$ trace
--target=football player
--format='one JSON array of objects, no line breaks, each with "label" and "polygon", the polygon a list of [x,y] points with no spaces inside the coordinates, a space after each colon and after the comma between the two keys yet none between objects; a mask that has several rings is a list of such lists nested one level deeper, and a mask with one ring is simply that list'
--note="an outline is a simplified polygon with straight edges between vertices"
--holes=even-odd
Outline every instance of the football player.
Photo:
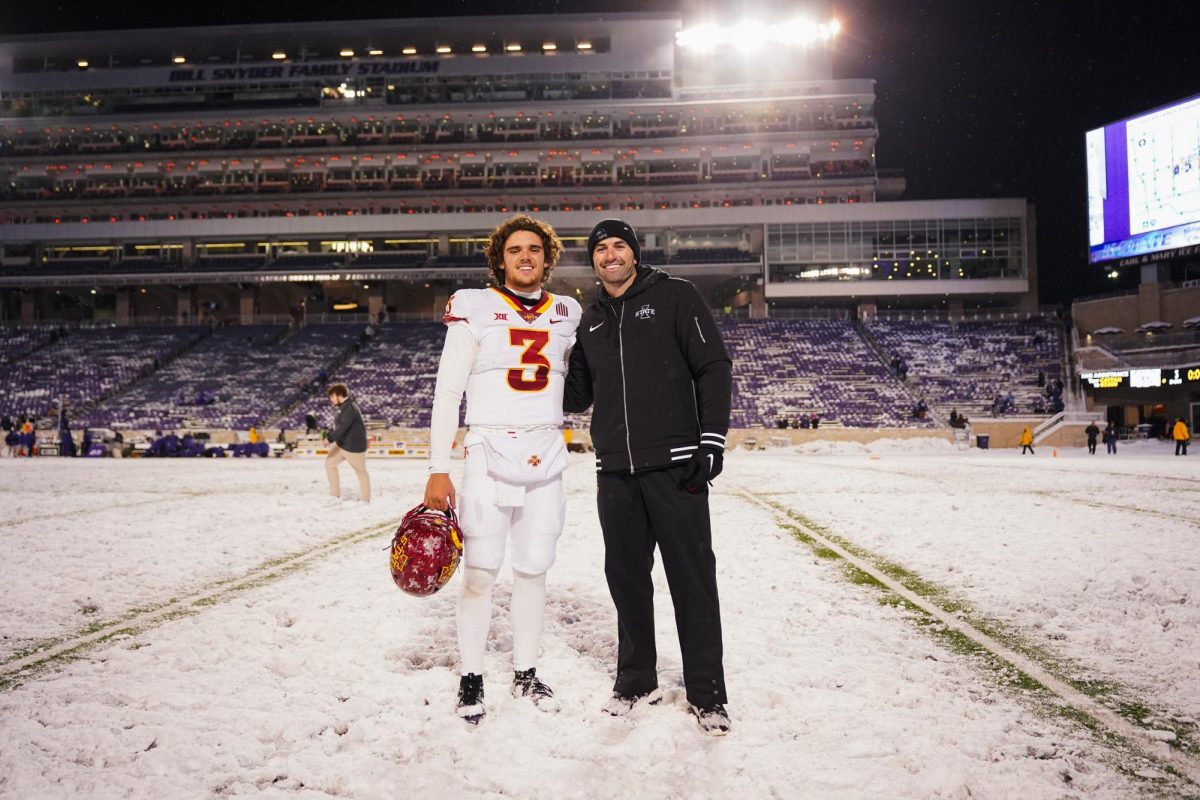
[{"label": "football player", "polygon": [[[565,499],[561,476],[568,460],[561,428],[566,364],[582,311],[574,298],[555,296],[544,290],[563,245],[549,224],[521,214],[506,220],[492,232],[486,247],[487,264],[494,287],[458,291],[449,299],[444,316],[447,332],[436,381],[431,428],[431,465],[423,503],[436,510],[456,506],[464,536],[464,578],[457,616],[461,676],[457,702],[458,715],[475,725],[484,717],[483,660],[490,623],[492,591],[509,542],[512,556],[513,695],[528,698],[545,711],[554,708],[553,692],[535,673],[544,616],[546,581],[564,521]],[[449,463],[464,391],[468,430],[463,446],[466,459],[461,493],[457,495],[449,474]]]}]

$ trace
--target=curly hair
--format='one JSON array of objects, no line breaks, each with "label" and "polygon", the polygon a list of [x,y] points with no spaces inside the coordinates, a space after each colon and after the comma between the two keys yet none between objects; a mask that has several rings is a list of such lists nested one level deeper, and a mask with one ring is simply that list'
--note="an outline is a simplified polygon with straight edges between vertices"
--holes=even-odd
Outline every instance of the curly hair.
[{"label": "curly hair", "polygon": [[545,269],[542,280],[543,287],[551,278],[553,270],[563,251],[563,244],[554,230],[549,224],[524,214],[518,214],[506,220],[493,230],[484,249],[487,261],[487,267],[494,283],[498,286],[504,286],[504,247],[508,238],[517,231],[529,231],[538,235],[543,243],[545,258]]}]

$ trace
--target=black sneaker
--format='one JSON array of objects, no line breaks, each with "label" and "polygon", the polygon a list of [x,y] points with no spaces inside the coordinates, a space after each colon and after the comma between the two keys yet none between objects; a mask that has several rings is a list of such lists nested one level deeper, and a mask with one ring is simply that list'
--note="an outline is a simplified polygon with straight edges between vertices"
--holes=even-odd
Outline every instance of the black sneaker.
[{"label": "black sneaker", "polygon": [[661,701],[661,695],[657,689],[646,692],[629,694],[616,691],[602,707],[603,712],[610,715],[619,717],[628,715],[638,702],[646,698],[651,698],[648,703],[653,706]]},{"label": "black sneaker", "polygon": [[708,735],[717,736],[723,736],[729,732],[731,725],[728,714],[722,704],[716,704],[709,706],[692,706],[691,711],[697,718],[701,730]]},{"label": "black sneaker", "polygon": [[531,699],[537,708],[547,711],[555,711],[559,708],[552,690],[536,676],[536,668],[532,668],[522,671],[515,671],[512,692],[513,696],[518,698],[525,697]]},{"label": "black sneaker", "polygon": [[483,703],[484,694],[483,675],[469,674],[460,678],[456,711],[458,715],[468,723],[475,725],[479,724],[486,712]]}]

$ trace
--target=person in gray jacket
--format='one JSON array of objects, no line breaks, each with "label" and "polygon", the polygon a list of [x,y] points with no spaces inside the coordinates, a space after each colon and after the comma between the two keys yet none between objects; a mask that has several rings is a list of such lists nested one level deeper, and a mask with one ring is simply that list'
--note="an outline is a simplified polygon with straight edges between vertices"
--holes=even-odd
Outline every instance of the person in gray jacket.
[{"label": "person in gray jacket", "polygon": [[325,464],[331,496],[340,498],[340,486],[338,468],[342,461],[348,462],[358,479],[360,489],[359,500],[369,502],[371,498],[370,480],[366,468],[367,435],[364,418],[356,401],[350,397],[346,384],[338,383],[329,386],[327,392],[333,406],[339,410],[333,429],[325,437],[330,443],[329,454],[326,459]]}]

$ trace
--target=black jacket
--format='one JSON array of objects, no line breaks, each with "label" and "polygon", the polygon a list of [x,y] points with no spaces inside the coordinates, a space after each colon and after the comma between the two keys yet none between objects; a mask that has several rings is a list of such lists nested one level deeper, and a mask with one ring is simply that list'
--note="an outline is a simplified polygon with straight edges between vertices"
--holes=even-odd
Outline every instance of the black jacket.
[{"label": "black jacket", "polygon": [[357,453],[365,452],[367,448],[367,438],[364,418],[355,400],[351,397],[347,397],[338,408],[338,414],[333,428],[329,434],[328,439],[346,452]]},{"label": "black jacket", "polygon": [[594,402],[591,433],[599,471],[633,471],[665,467],[686,461],[699,445],[702,433],[716,434],[722,445],[729,426],[732,381],[730,360],[711,312],[694,285],[651,267],[639,266],[636,280],[620,298],[612,298],[601,287],[599,300],[584,311],[571,355],[563,406],[568,413],[586,410]]}]

